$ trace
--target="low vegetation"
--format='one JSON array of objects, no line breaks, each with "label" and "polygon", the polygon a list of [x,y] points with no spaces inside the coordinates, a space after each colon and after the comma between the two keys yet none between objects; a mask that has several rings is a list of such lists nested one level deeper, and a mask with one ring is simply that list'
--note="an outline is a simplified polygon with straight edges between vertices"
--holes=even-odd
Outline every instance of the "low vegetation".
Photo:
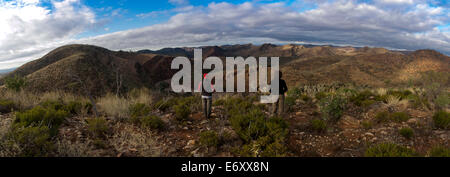
[{"label": "low vegetation", "polygon": [[450,129],[450,113],[449,113],[445,111],[437,111],[433,116],[434,125],[438,128],[445,129]]},{"label": "low vegetation", "polygon": [[[323,85],[318,87],[302,86],[291,88],[286,97],[286,113],[281,115],[271,115],[272,105],[258,104],[259,94],[239,95],[221,95],[213,99],[214,115],[209,121],[202,118],[200,97],[187,94],[179,95],[168,95],[145,89],[134,89],[127,93],[118,94],[109,94],[96,98],[94,103],[99,109],[99,116],[94,116],[94,106],[89,99],[62,92],[50,92],[39,95],[21,89],[17,90],[10,89],[0,90],[0,115],[14,116],[12,122],[0,134],[0,156],[157,156],[168,155],[163,153],[170,152],[175,155],[182,145],[187,144],[178,155],[183,156],[206,156],[227,152],[232,156],[251,157],[281,157],[295,155],[305,155],[305,150],[298,154],[294,149],[298,147],[308,147],[311,137],[319,142],[322,137],[332,137],[339,132],[348,140],[347,129],[340,128],[341,122],[350,123],[352,129],[363,132],[364,142],[370,145],[365,152],[359,155],[371,157],[411,157],[420,156],[413,149],[405,147],[405,142],[416,142],[417,137],[427,136],[420,129],[427,124],[418,121],[415,111],[421,111],[433,119],[432,128],[440,129],[445,131],[449,129],[449,114],[447,110],[448,105],[444,91],[431,100],[425,95],[426,89],[403,88],[399,89],[370,89],[347,86],[332,88]],[[448,157],[448,148],[443,145],[429,148],[424,156],[441,157]],[[391,143],[380,143],[379,136],[392,136]],[[379,129],[393,126],[395,127],[381,135]],[[188,143],[179,138],[186,137],[196,141]],[[309,137],[300,141],[294,139],[303,135]],[[394,141],[399,136],[406,138],[399,142]],[[359,121],[356,125],[346,121]],[[171,144],[176,138],[180,143]],[[313,148],[307,152],[318,152]],[[75,120],[77,127],[71,127]],[[352,118],[341,119],[344,115]],[[182,132],[194,132],[187,135]],[[169,150],[172,146],[178,150]],[[294,144],[308,141],[301,145]],[[198,155],[198,150],[204,154]]]},{"label": "low vegetation", "polygon": [[400,135],[401,135],[407,139],[411,139],[414,135],[414,133],[413,129],[412,129],[408,127],[404,127],[406,128],[401,128],[399,131]]},{"label": "low vegetation", "polygon": [[367,157],[415,157],[419,155],[413,150],[399,145],[398,145],[390,143],[384,143],[373,146],[367,149],[365,155]]}]

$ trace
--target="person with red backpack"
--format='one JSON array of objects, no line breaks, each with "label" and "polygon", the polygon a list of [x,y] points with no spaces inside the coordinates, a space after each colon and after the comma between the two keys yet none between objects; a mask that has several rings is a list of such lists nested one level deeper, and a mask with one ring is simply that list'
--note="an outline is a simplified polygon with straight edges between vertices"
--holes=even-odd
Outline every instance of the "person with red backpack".
[{"label": "person with red backpack", "polygon": [[212,99],[212,93],[215,92],[214,86],[211,83],[210,87],[212,91],[210,92],[208,92],[205,88],[202,82],[205,81],[208,76],[208,74],[206,73],[204,74],[203,74],[203,81],[201,82],[200,82],[198,86],[198,90],[199,92],[201,88],[202,90],[201,89],[202,105],[202,109],[205,116],[205,118],[209,119],[211,115]]}]

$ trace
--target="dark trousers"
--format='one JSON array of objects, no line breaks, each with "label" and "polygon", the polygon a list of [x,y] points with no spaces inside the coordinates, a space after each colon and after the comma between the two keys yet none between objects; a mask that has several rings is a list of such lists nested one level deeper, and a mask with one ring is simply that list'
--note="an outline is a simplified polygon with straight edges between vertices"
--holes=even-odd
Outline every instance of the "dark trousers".
[{"label": "dark trousers", "polygon": [[202,109],[205,116],[205,117],[209,119],[211,114],[212,98],[202,98]]},{"label": "dark trousers", "polygon": [[273,115],[281,115],[283,114],[285,110],[284,109],[285,95],[283,94],[284,95],[280,95],[278,100],[274,103],[273,104]]}]

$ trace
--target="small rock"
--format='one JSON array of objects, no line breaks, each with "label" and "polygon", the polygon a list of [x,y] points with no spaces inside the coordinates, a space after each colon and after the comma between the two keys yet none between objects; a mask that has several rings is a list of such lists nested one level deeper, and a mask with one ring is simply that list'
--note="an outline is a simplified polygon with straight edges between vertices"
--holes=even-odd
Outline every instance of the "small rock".
[{"label": "small rock", "polygon": [[406,122],[409,124],[414,124],[418,122],[418,119],[414,118],[412,119],[410,119]]},{"label": "small rock", "polygon": [[188,130],[190,128],[186,127],[183,127],[183,130]]},{"label": "small rock", "polygon": [[195,140],[192,140],[188,141],[188,142],[185,148],[188,149],[189,149],[195,146],[196,141]]},{"label": "small rock", "polygon": [[368,132],[363,135],[367,136],[374,137],[374,134],[373,134],[369,132]]}]

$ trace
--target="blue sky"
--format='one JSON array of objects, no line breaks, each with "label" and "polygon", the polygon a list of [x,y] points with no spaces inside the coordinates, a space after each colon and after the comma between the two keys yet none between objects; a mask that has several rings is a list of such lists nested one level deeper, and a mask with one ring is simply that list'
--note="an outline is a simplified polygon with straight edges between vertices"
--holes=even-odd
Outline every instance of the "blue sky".
[{"label": "blue sky", "polygon": [[253,43],[304,43],[380,47],[404,50],[433,49],[448,55],[450,54],[450,3],[446,0],[228,0],[155,0],[149,1],[133,0],[5,0],[0,0],[0,61],[0,69],[16,67],[42,56],[59,46],[76,43],[96,45],[115,50],[158,49],[168,47]]}]

